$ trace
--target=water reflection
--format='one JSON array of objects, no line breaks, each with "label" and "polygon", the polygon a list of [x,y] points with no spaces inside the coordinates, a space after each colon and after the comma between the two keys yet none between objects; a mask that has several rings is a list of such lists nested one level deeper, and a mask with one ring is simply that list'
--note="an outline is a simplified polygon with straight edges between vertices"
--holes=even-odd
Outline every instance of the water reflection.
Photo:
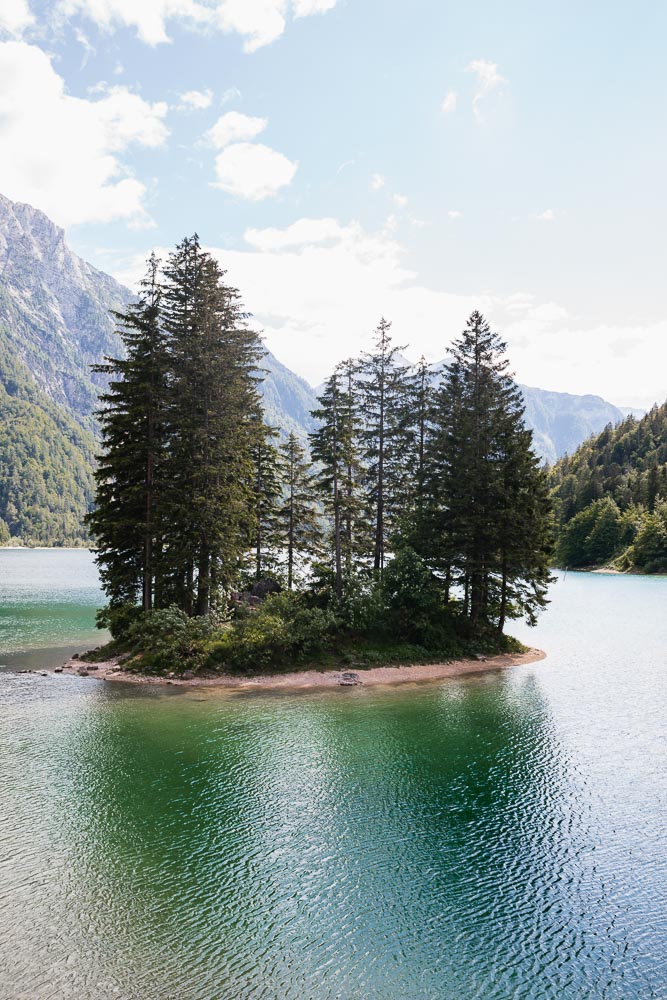
[{"label": "water reflection", "polygon": [[26,996],[220,998],[226,997],[651,996],[652,969],[627,921],[614,917],[620,906],[633,909],[632,886],[597,863],[597,849],[605,835],[604,815],[560,737],[535,674],[518,679],[507,676],[402,692],[233,699],[130,694],[78,679],[12,701],[1,745],[0,777],[9,793],[10,819],[0,827],[4,872],[2,953],[13,956],[7,971]]}]

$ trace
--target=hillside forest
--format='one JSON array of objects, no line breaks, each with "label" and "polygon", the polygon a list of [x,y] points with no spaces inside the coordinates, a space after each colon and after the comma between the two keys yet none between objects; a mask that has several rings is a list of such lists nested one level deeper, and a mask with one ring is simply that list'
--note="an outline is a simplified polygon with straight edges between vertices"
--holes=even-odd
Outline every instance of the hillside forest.
[{"label": "hillside forest", "polygon": [[667,404],[653,407],[640,421],[631,417],[591,438],[578,448],[573,455],[560,460],[551,470],[551,481],[558,525],[557,559],[560,566],[575,568],[606,566],[622,571],[667,572]]}]

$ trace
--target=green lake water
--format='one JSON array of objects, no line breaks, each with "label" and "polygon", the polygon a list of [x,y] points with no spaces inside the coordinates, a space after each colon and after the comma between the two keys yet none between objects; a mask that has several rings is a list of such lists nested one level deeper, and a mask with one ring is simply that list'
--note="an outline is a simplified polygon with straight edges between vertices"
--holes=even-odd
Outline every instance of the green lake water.
[{"label": "green lake water", "polygon": [[221,1000],[225,998],[481,998],[663,998],[667,996],[667,786],[665,743],[667,652],[667,579],[569,575],[552,588],[553,603],[536,630],[515,626],[515,633],[550,652],[545,662],[458,682],[294,694],[222,694],[209,691],[136,690],[80,677],[0,674],[0,997],[9,1000]]},{"label": "green lake water", "polygon": [[105,601],[100,589],[98,574],[91,553],[84,549],[0,549],[0,667],[33,668],[56,666],[74,652],[90,648],[104,640],[106,635],[95,628],[95,611]]}]

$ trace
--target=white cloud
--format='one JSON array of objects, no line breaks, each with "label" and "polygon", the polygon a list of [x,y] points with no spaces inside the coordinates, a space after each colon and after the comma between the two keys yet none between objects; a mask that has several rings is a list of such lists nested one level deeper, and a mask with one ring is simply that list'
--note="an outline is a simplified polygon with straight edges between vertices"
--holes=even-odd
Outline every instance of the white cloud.
[{"label": "white cloud", "polygon": [[232,111],[224,114],[217,121],[206,133],[206,139],[215,147],[220,149],[233,142],[246,142],[255,138],[264,131],[268,123],[266,118],[248,116],[237,112]]},{"label": "white cloud", "polygon": [[204,91],[192,90],[180,94],[180,101],[179,110],[203,110],[211,106],[213,98],[212,90],[208,89]]},{"label": "white cloud", "polygon": [[386,182],[386,178],[382,175],[378,173],[374,173],[371,178],[370,184],[371,190],[375,191],[379,191],[385,186]]},{"label": "white cloud", "polygon": [[456,109],[457,105],[457,93],[453,90],[449,90],[442,102],[441,109],[442,113],[447,114],[453,113]]},{"label": "white cloud", "polygon": [[450,219],[455,220],[462,218],[463,214],[460,210],[449,210],[447,214]]},{"label": "white cloud", "polygon": [[404,195],[398,194],[393,194],[393,200],[394,204],[399,208],[405,208],[409,201],[408,197]]},{"label": "white cloud", "polygon": [[483,109],[483,103],[485,98],[495,91],[502,93],[502,86],[508,82],[498,71],[498,65],[486,59],[473,60],[466,68],[466,71],[474,73],[477,78],[477,89],[474,95],[472,105],[475,116],[479,122],[484,122]]},{"label": "white cloud", "polygon": [[243,234],[246,243],[261,251],[270,251],[283,250],[289,248],[301,248],[344,239],[348,230],[333,218],[312,219],[308,218],[303,218],[284,229],[270,228],[260,230],[250,228]]},{"label": "white cloud", "polygon": [[220,98],[220,104],[224,105],[242,97],[242,94],[239,88],[233,86],[226,89],[222,94]]},{"label": "white cloud", "polygon": [[307,16],[318,13],[324,13],[332,9],[336,6],[337,0],[292,0],[293,13],[295,18]]},{"label": "white cloud", "polygon": [[544,222],[553,222],[556,217],[556,212],[552,209],[547,209],[532,216],[535,221]]},{"label": "white cloud", "polygon": [[[244,249],[209,248],[228,271],[228,280],[238,287],[258,329],[265,331],[267,345],[284,363],[316,384],[328,375],[337,362],[370,347],[375,326],[382,314],[392,321],[396,342],[409,344],[408,357],[415,360],[423,353],[431,361],[441,360],[473,309],[480,309],[508,343],[511,365],[521,383],[578,394],[596,393],[618,404],[645,406],[667,397],[667,319],[645,326],[586,326],[555,302],[540,302],[530,293],[462,295],[424,286],[403,263],[404,250],[388,232],[368,233],[355,220],[344,225],[334,218],[300,219],[284,229],[246,230]],[[119,279],[133,284],[144,272],[144,259],[135,259],[113,269]],[[646,357],[655,360],[647,376]]]},{"label": "white cloud", "polygon": [[179,22],[189,27],[219,30],[244,36],[244,51],[253,52],[279,38],[285,30],[288,11],[296,18],[324,12],[333,8],[338,0],[291,0],[291,7],[287,0],[60,0],[59,8],[67,17],[81,12],[104,29],[111,30],[118,24],[135,29],[140,38],[149,45],[169,42],[168,27],[170,21]]},{"label": "white cloud", "polygon": [[30,10],[27,0],[2,0],[0,7],[0,32],[6,32],[14,36],[20,36],[23,30],[33,24],[35,19]]},{"label": "white cloud", "polygon": [[217,180],[212,185],[236,196],[251,201],[258,201],[274,195],[282,188],[290,184],[298,167],[298,162],[292,162],[282,154],[262,144],[240,142],[228,146],[216,157],[215,166]]},{"label": "white cloud", "polygon": [[94,99],[87,100],[67,95],[63,79],[55,72],[47,55],[38,48],[21,42],[0,43],[0,190],[8,197],[35,205],[63,225],[120,218],[146,221],[144,204],[145,188],[130,172],[119,156],[134,144],[151,148],[159,147],[165,142],[168,131],[163,121],[168,107],[162,103],[150,104],[123,86],[108,88]]}]

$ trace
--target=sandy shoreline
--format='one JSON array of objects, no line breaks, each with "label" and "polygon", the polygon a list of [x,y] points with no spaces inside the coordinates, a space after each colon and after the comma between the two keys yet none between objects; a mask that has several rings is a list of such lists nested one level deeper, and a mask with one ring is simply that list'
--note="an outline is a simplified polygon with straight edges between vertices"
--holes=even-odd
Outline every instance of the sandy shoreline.
[{"label": "sandy shoreline", "polygon": [[[285,673],[260,675],[249,677],[225,675],[187,679],[143,676],[122,671],[115,660],[91,664],[75,659],[68,661],[60,671],[65,674],[87,676],[102,681],[149,685],[171,686],[188,688],[199,687],[244,690],[279,689],[315,689],[357,685],[364,687],[451,679],[537,662],[545,658],[546,654],[537,648],[521,654],[503,654],[486,658],[463,660],[440,663],[377,667],[320,671],[312,669]],[[344,675],[355,678],[351,682]]]}]

